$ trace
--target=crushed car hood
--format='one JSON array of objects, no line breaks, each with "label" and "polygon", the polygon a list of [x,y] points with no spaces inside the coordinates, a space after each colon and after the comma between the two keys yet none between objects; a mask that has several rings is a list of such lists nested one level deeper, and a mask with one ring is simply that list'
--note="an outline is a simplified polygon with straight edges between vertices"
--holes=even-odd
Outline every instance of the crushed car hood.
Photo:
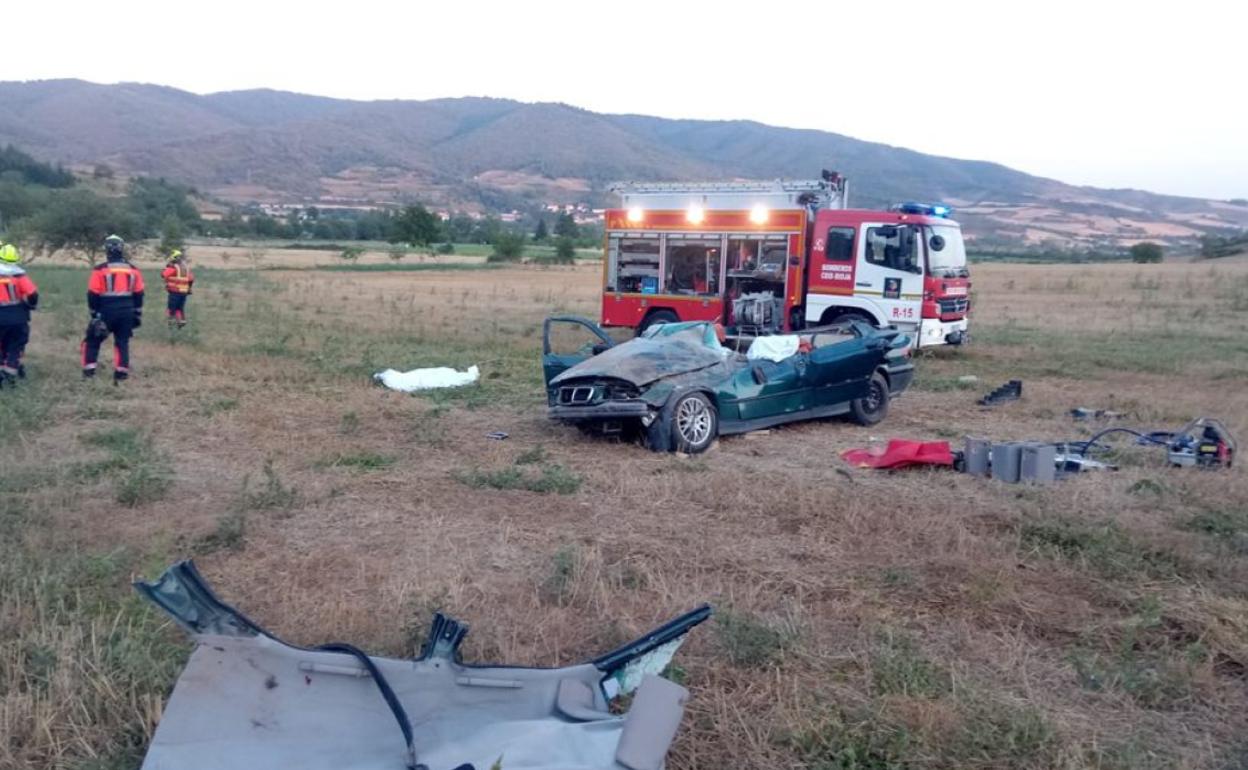
[{"label": "crushed car hood", "polygon": [[708,368],[725,361],[725,351],[717,351],[699,342],[680,337],[646,339],[637,338],[611,348],[568,369],[552,379],[550,385],[557,385],[571,380],[585,378],[613,378],[626,381],[638,387],[643,387],[664,378]]},{"label": "crushed car hood", "polygon": [[[603,656],[583,664],[554,669],[463,665],[457,651],[469,628],[438,612],[418,660],[374,658],[345,643],[304,649],[279,640],[216,597],[190,562],[179,562],[154,581],[136,583],[136,589],[190,633],[197,644],[170,697],[142,765],[143,770],[232,770],[236,768],[298,768],[302,770],[521,770],[660,770],[681,718],[687,690],[656,675],[665,668],[691,628],[710,616],[710,606],[700,607]],[[631,707],[623,717],[610,712],[611,698],[632,694]]]}]

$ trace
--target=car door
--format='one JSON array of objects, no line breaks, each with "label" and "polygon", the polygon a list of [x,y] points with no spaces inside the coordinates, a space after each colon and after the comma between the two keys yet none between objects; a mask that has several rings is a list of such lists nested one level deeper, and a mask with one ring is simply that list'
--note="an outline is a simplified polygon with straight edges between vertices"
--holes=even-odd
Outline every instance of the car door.
[{"label": "car door", "polygon": [[812,341],[814,347],[810,354],[811,408],[825,407],[844,403],[861,396],[865,391],[867,382],[875,370],[883,361],[888,348],[888,337],[869,330],[866,336],[855,336],[842,339],[836,334],[815,334]]},{"label": "car door", "polygon": [[543,352],[542,363],[544,379],[548,386],[552,379],[573,366],[615,345],[615,343],[600,326],[587,319],[574,316],[555,316],[545,319],[543,326]]},{"label": "car door", "polygon": [[750,361],[750,365],[734,377],[734,387],[737,411],[741,420],[759,420],[803,411],[809,408],[809,361],[807,353],[799,353],[781,361],[758,360]]}]

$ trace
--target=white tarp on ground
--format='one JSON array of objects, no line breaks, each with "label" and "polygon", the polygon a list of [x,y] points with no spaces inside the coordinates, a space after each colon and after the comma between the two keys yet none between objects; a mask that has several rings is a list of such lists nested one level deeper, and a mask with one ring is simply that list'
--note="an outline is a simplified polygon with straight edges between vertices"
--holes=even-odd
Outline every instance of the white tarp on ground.
[{"label": "white tarp on ground", "polygon": [[389,369],[375,374],[374,379],[386,387],[397,391],[410,392],[419,390],[458,387],[476,382],[479,378],[479,369],[475,365],[462,372],[449,367],[440,367],[416,369],[405,372]]},{"label": "white tarp on ground", "polygon": [[775,362],[779,362],[796,354],[800,343],[799,335],[774,335],[755,338],[747,353],[747,360],[767,360]]}]

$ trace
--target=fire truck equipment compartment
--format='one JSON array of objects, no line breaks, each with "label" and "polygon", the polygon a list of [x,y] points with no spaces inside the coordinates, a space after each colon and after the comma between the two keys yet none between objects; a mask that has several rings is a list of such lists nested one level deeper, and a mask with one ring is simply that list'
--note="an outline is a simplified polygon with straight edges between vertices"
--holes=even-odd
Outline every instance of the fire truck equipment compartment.
[{"label": "fire truck equipment compartment", "polygon": [[[442,770],[502,767],[561,770],[658,770],[677,730],[688,691],[655,675],[666,667],[691,629],[711,616],[706,604],[593,661],[555,669],[463,664],[458,649],[469,627],[438,613],[418,659],[402,660],[369,656],[348,644],[306,648],[286,644],[219,599],[190,562],[179,562],[153,582],[136,582],[136,590],[162,609],[190,634],[196,645],[173,690],[142,765],[142,770],[218,770],[222,768],[299,768],[303,770]],[[636,693],[624,716],[610,713],[613,698]]]}]

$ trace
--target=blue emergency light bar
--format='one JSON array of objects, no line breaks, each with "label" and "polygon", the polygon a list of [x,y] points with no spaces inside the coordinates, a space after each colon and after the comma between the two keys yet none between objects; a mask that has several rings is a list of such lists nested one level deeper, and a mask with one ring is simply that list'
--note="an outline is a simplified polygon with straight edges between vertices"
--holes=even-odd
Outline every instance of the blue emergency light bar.
[{"label": "blue emergency light bar", "polygon": [[915,202],[906,202],[893,206],[891,210],[900,213],[921,215],[948,218],[952,213],[953,209],[948,206],[940,204],[923,204]]}]

